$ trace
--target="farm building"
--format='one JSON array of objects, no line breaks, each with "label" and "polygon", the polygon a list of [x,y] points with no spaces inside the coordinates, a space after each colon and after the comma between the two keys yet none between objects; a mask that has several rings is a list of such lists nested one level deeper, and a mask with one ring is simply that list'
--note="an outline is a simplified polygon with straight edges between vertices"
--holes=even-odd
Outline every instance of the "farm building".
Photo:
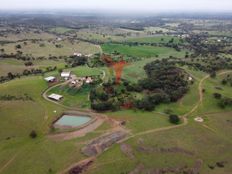
[{"label": "farm building", "polygon": [[83,55],[80,53],[76,52],[72,55],[80,57]]},{"label": "farm building", "polygon": [[60,101],[63,97],[63,96],[56,94],[52,94],[48,96],[48,98],[58,101]]},{"label": "farm building", "polygon": [[93,82],[93,79],[91,77],[87,77],[85,82],[88,84]]},{"label": "farm building", "polygon": [[53,82],[57,79],[55,77],[51,76],[44,78],[45,81],[49,82]]},{"label": "farm building", "polygon": [[61,77],[67,80],[70,78],[71,74],[70,70],[69,72],[63,72],[61,73]]},{"label": "farm building", "polygon": [[190,75],[188,78],[189,81],[192,81],[193,79]]}]

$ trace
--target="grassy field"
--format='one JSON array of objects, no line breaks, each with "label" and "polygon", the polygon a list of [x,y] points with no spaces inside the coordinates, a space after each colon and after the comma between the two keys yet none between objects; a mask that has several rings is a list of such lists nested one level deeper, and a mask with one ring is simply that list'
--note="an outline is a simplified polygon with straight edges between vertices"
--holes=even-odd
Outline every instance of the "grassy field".
[{"label": "grassy field", "polygon": [[[167,115],[163,115],[155,112],[147,112],[132,110],[122,110],[124,111],[120,111],[111,113],[107,113],[107,115],[117,120],[124,121],[126,121],[126,127],[132,131],[134,133],[136,133],[148,130],[149,129],[153,129],[168,126],[172,125],[168,122],[168,117]],[[142,122],[144,124],[139,124]]]},{"label": "grassy field", "polygon": [[[114,174],[123,173],[128,173],[134,169],[140,164],[144,165],[143,174],[145,170],[152,169],[160,169],[169,167],[172,168],[179,168],[184,166],[193,167],[198,159],[203,161],[200,172],[200,173],[221,174],[228,174],[232,171],[232,166],[230,162],[232,158],[229,154],[232,153],[230,146],[232,145],[231,136],[227,132],[232,130],[230,124],[226,120],[230,119],[231,112],[226,114],[215,114],[210,116],[207,125],[217,132],[214,132],[204,127],[204,124],[195,123],[193,122],[184,127],[167,131],[148,134],[131,139],[125,142],[125,143],[130,145],[135,158],[131,159],[120,150],[120,145],[116,145],[111,149],[98,158],[97,162],[89,170],[88,174],[105,174],[110,173]],[[190,155],[179,152],[164,152],[160,151],[148,152],[142,152],[138,151],[138,147],[150,147],[156,149],[168,149],[177,147],[193,153]],[[222,161],[226,162],[224,168],[217,167],[210,169],[207,165],[216,166],[216,163]]]},{"label": "grassy field", "polygon": [[157,55],[161,58],[168,58],[169,56],[180,57],[184,57],[185,53],[185,51],[178,52],[173,49],[174,48],[161,47],[143,46],[131,46],[119,44],[105,44],[103,45],[102,46],[103,52],[108,53],[112,53],[116,51],[123,55],[127,56],[138,57],[154,57]]},{"label": "grassy field", "polygon": [[74,88],[75,87],[70,87],[67,85],[63,86],[56,87],[52,89],[48,92],[48,95],[53,93],[61,95],[64,97],[61,101],[62,104],[66,106],[73,107],[85,108],[89,108],[90,106],[90,102],[88,99],[88,95],[91,89],[91,87],[89,86],[84,86],[80,89]]},{"label": "grassy field", "polygon": [[16,34],[14,34],[10,33],[5,36],[0,36],[0,40],[3,41],[14,41],[14,42],[27,39],[40,39],[44,40],[55,39],[56,37],[55,35],[44,32],[40,33],[36,33],[31,31],[29,32],[23,32]]},{"label": "grassy field", "polygon": [[[0,85],[0,95],[8,95],[21,96],[25,93],[34,99],[31,101],[0,101],[0,113],[1,117],[0,130],[0,169],[1,173],[6,174],[20,173],[28,174],[35,173],[41,174],[52,173],[57,173],[76,161],[83,159],[84,157],[80,152],[81,144],[77,145],[77,142],[90,139],[98,135],[93,133],[87,135],[86,137],[63,142],[55,142],[47,138],[46,135],[50,130],[49,126],[54,119],[58,117],[60,113],[64,111],[64,109],[43,99],[41,94],[48,86],[41,76],[35,76],[33,77],[27,77],[5,83]],[[29,133],[34,129],[38,134],[38,138],[34,139],[29,138]]]},{"label": "grassy field", "polygon": [[115,41],[119,41],[123,40],[123,37],[122,36],[118,36],[105,34],[95,33],[83,30],[76,32],[78,38],[81,39],[87,40],[90,41],[97,41],[104,42]]},{"label": "grassy field", "polygon": [[48,31],[58,33],[59,34],[63,34],[67,32],[74,31],[76,31],[74,29],[63,27],[54,27],[56,28],[52,28]]},{"label": "grassy field", "polygon": [[[219,93],[223,95],[221,96],[232,98],[231,87],[232,86],[226,85],[222,85],[221,83],[222,79],[228,74],[224,74],[226,75],[218,76],[215,78],[209,78],[203,85],[204,88],[206,92],[204,94],[204,99],[202,104],[199,109],[198,113],[207,112],[215,112],[230,111],[232,108],[230,107],[223,109],[218,106],[218,100],[214,98],[213,94],[215,93]],[[230,74],[231,76],[231,73]]]},{"label": "grassy field", "polygon": [[122,75],[122,78],[126,79],[132,82],[137,82],[137,81],[146,77],[146,72],[145,74],[144,66],[148,63],[153,61],[157,58],[146,58],[146,59],[132,63],[131,63],[127,66],[124,67]]},{"label": "grassy field", "polygon": [[134,38],[128,39],[127,42],[131,42],[144,43],[167,43],[171,40],[173,39],[173,43],[177,43],[176,44],[180,43],[180,39],[178,37],[166,36],[158,36],[154,37],[150,36],[152,37],[148,37]]},{"label": "grassy field", "polygon": [[[12,43],[4,45],[0,48],[3,48],[4,49],[6,54],[16,53],[18,51],[22,51],[23,53],[23,55],[31,55],[35,57],[43,56],[48,57],[49,55],[54,56],[69,56],[76,52],[79,52],[83,54],[93,54],[101,52],[101,50],[98,46],[85,42],[76,42],[73,44],[67,40],[57,42],[56,40],[55,42],[41,41],[37,43],[29,43],[26,45],[25,45],[21,42],[16,43]],[[15,46],[18,45],[19,44],[23,47],[20,49],[16,49]],[[61,48],[57,48],[56,45],[61,45]],[[44,44],[44,46],[40,46],[40,44]]]},{"label": "grassy field", "polygon": [[58,70],[60,68],[64,68],[65,66],[65,64],[63,60],[54,61],[50,60],[46,60],[40,61],[42,60],[36,60],[32,61],[33,65],[34,66],[27,67],[23,64],[26,62],[20,60],[14,59],[0,59],[0,76],[6,76],[9,72],[16,73],[21,73],[26,69],[30,69],[34,68],[34,69],[38,68],[40,69],[44,69],[49,66],[53,66],[51,67],[57,66]]},{"label": "grassy field", "polygon": [[76,76],[80,77],[91,76],[95,76],[102,75],[102,68],[90,68],[87,66],[78,66],[80,67],[71,68],[66,70],[72,71],[72,74],[73,72]]}]

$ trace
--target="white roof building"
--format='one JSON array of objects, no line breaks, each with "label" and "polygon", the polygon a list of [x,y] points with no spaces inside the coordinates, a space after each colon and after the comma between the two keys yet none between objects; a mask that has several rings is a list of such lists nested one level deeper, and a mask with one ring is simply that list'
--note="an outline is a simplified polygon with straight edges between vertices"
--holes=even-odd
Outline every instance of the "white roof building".
[{"label": "white roof building", "polygon": [[77,52],[76,52],[72,55],[80,57],[81,55],[82,57],[82,54]]},{"label": "white roof building", "polygon": [[93,82],[93,79],[90,77],[88,77],[85,82],[88,84]]},{"label": "white roof building", "polygon": [[62,99],[63,97],[63,96],[56,94],[52,94],[48,96],[48,98],[58,101]]},{"label": "white roof building", "polygon": [[69,78],[71,74],[70,70],[69,72],[63,72],[61,73],[61,77],[65,78]]},{"label": "white roof building", "polygon": [[77,83],[74,79],[72,82],[71,80],[71,84],[75,85]]},{"label": "white roof building", "polygon": [[47,82],[51,82],[55,80],[56,78],[52,76],[50,76],[43,79],[47,81]]},{"label": "white roof building", "polygon": [[193,79],[190,75],[188,78],[189,81],[192,81]]}]

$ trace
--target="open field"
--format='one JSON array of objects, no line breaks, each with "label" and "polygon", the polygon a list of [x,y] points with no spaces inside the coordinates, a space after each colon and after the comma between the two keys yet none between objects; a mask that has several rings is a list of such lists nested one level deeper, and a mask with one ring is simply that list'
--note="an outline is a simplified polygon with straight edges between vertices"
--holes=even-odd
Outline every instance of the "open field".
[{"label": "open field", "polygon": [[59,69],[60,68],[64,68],[65,64],[63,60],[54,61],[50,60],[46,60],[40,61],[42,60],[36,60],[32,61],[33,65],[28,67],[24,65],[25,62],[20,60],[14,59],[0,59],[0,76],[6,76],[9,72],[14,73],[21,73],[26,69],[30,69],[34,68],[34,69],[38,68],[40,69],[44,69],[49,66],[55,66]]},{"label": "open field", "polygon": [[135,57],[154,57],[157,55],[161,58],[168,58],[169,56],[180,57],[184,57],[185,53],[184,51],[178,52],[173,49],[174,48],[161,47],[143,46],[131,46],[119,44],[106,44],[102,45],[103,52],[109,53],[118,52],[123,55]]},{"label": "open field", "polygon": [[[68,56],[72,55],[76,52],[78,52],[84,54],[91,54],[98,53],[101,51],[98,46],[85,42],[76,42],[73,44],[67,40],[63,40],[65,41],[53,42],[44,41],[40,41],[37,43],[29,43],[25,45],[23,42],[13,43],[8,44],[1,46],[5,51],[5,53],[9,54],[13,53],[14,55],[17,51],[21,51],[24,55],[30,55],[36,57],[46,56],[44,57],[53,56]],[[15,46],[19,44],[23,47],[20,49],[16,49]],[[59,47],[55,46],[59,44]]]},{"label": "open field", "polygon": [[[1,173],[13,174],[16,170],[19,173],[29,174],[34,173],[56,173],[75,161],[81,160],[84,156],[80,152],[81,144],[77,145],[77,142],[87,140],[98,135],[98,134],[93,133],[81,139],[62,142],[55,142],[47,138],[46,135],[50,130],[50,125],[52,122],[64,109],[43,99],[41,95],[42,91],[46,89],[47,85],[41,76],[36,76],[34,77],[29,77],[23,78],[2,84],[0,87],[0,95],[8,95],[22,96],[24,93],[32,97],[33,101],[1,101],[0,104],[1,125],[0,132],[0,169]],[[38,134],[38,138],[34,140],[28,137],[32,130],[36,130]],[[59,159],[61,155],[63,159]]]},{"label": "open field", "polygon": [[65,34],[67,32],[76,31],[74,29],[63,27],[54,27],[56,28],[52,28],[48,31],[60,34]]},{"label": "open field", "polygon": [[44,40],[55,39],[56,37],[55,35],[51,34],[45,32],[37,33],[30,31],[32,32],[23,32],[16,34],[10,33],[4,36],[0,36],[0,40],[3,41],[10,41],[14,42],[22,40],[30,40],[34,39],[39,40],[39,39]]},{"label": "open field", "polygon": [[173,38],[173,43],[177,43],[176,44],[180,43],[180,38],[176,37],[168,36],[158,36],[154,37],[148,37],[134,38],[128,39],[127,42],[131,42],[144,43],[169,43]]},{"label": "open field", "polygon": [[[197,160],[201,160],[202,164],[200,168],[200,173],[224,174],[228,173],[229,174],[232,169],[232,164],[228,162],[232,160],[229,153],[232,153],[230,147],[232,143],[228,135],[226,139],[225,137],[226,132],[231,131],[230,123],[224,120],[230,119],[231,112],[226,114],[218,114],[210,115],[207,125],[215,131],[215,132],[206,128],[202,124],[196,123],[190,123],[188,126],[172,130],[149,134],[137,137],[123,143],[130,145],[132,149],[132,153],[135,157],[131,159],[120,150],[120,145],[118,144],[98,158],[98,161],[90,168],[88,173],[106,174],[108,173],[117,174],[118,172],[125,173],[132,171],[140,164],[145,167],[141,167],[142,171],[166,168],[168,167],[177,169],[185,166],[193,168]],[[214,169],[210,169],[209,166],[216,166],[216,162],[226,161],[224,168],[214,167]],[[166,152],[158,151],[161,149],[174,149],[175,147],[183,150]],[[155,148],[153,152],[148,150],[143,151],[139,151],[139,147]],[[218,122],[215,120],[222,120]]]}]

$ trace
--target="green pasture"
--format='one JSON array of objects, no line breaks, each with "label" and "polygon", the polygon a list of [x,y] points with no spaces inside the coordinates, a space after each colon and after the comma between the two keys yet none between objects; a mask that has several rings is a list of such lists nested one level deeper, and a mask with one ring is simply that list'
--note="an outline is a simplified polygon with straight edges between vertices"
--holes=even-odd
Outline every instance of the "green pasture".
[{"label": "green pasture", "polygon": [[145,46],[131,46],[120,44],[103,44],[102,46],[103,52],[108,53],[114,53],[115,51],[120,53],[121,54],[126,56],[139,57],[156,57],[157,55],[161,58],[168,58],[169,56],[178,57],[184,57],[185,53],[185,51],[182,51],[178,52],[172,48],[164,47]]}]

